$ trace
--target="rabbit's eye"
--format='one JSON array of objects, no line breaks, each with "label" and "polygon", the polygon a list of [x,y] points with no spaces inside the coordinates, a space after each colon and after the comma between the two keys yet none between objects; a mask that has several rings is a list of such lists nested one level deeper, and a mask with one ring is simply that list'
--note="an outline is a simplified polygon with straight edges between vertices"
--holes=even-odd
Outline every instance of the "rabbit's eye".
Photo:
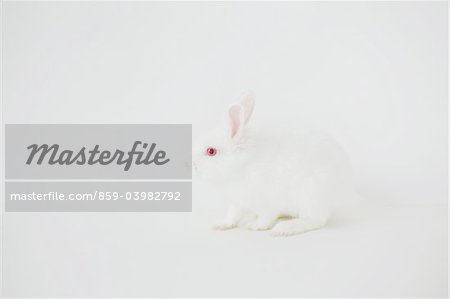
[{"label": "rabbit's eye", "polygon": [[206,153],[208,156],[215,156],[217,153],[217,149],[212,147],[208,147],[210,148],[207,148]]}]

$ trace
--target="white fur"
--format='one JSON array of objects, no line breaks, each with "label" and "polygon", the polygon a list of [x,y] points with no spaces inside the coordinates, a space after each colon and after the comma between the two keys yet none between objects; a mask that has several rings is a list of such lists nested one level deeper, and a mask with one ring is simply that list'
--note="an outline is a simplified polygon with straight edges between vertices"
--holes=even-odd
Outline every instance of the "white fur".
[{"label": "white fur", "polygon": [[[293,131],[290,126],[275,125],[271,124],[258,130],[250,130],[246,125],[251,116],[254,106],[254,95],[246,92],[237,103],[232,105],[229,111],[229,127],[220,129],[205,137],[194,149],[193,165],[195,173],[215,184],[218,191],[228,194],[229,208],[223,220],[217,222],[214,228],[222,230],[240,227],[252,230],[269,230],[275,236],[288,236],[320,228],[325,225],[335,205],[351,196],[353,192],[349,162],[345,154],[333,140],[325,135],[310,131]],[[218,154],[212,157],[205,154],[208,147],[217,148]]]}]

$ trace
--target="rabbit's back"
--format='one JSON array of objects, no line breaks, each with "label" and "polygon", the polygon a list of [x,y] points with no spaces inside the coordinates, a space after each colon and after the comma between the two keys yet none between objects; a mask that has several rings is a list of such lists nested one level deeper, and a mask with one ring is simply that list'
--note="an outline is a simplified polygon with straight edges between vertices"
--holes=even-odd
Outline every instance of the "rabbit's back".
[{"label": "rabbit's back", "polygon": [[[251,137],[247,139],[247,162],[244,181],[246,190],[251,190],[252,194],[246,197],[257,201],[264,208],[282,210],[288,212],[304,209],[312,204],[328,206],[334,206],[335,202],[345,198],[351,183],[350,166],[346,154],[334,140],[328,136],[314,131],[302,131],[288,132],[284,130],[280,132],[264,130],[257,132],[249,132]],[[251,201],[250,206],[256,206]]]}]

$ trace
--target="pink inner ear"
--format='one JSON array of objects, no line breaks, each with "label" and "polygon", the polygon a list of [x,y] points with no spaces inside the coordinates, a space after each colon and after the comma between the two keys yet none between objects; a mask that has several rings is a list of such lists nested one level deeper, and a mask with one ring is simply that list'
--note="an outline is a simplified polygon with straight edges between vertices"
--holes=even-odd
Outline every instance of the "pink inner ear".
[{"label": "pink inner ear", "polygon": [[242,124],[243,118],[243,110],[241,106],[239,105],[233,105],[229,110],[230,121],[231,127],[231,136],[232,138],[236,138],[240,132]]}]

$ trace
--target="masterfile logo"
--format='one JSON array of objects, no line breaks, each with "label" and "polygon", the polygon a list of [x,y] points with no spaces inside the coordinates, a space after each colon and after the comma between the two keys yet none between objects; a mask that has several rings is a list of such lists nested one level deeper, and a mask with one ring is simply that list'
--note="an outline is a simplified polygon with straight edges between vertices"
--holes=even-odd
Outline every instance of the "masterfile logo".
[{"label": "masterfile logo", "polygon": [[[75,152],[71,150],[64,150],[60,151],[60,146],[57,144],[50,145],[46,144],[39,145],[33,144],[26,148],[30,150],[30,154],[26,164],[31,165],[33,162],[40,165],[45,161],[50,165],[70,165],[72,164],[83,165],[87,164],[92,165],[96,164],[107,165],[115,162],[119,165],[124,165],[124,171],[128,171],[133,163],[147,165],[153,164],[158,165],[163,165],[170,161],[170,159],[166,157],[166,152],[162,150],[159,150],[154,154],[156,143],[149,144],[141,141],[135,141],[130,151],[126,152],[118,149],[112,152],[107,150],[100,151],[100,145],[96,144],[92,150],[87,150],[86,147],[82,147],[79,151]],[[138,150],[141,145],[142,151]],[[36,162],[34,160],[36,156]]]}]

